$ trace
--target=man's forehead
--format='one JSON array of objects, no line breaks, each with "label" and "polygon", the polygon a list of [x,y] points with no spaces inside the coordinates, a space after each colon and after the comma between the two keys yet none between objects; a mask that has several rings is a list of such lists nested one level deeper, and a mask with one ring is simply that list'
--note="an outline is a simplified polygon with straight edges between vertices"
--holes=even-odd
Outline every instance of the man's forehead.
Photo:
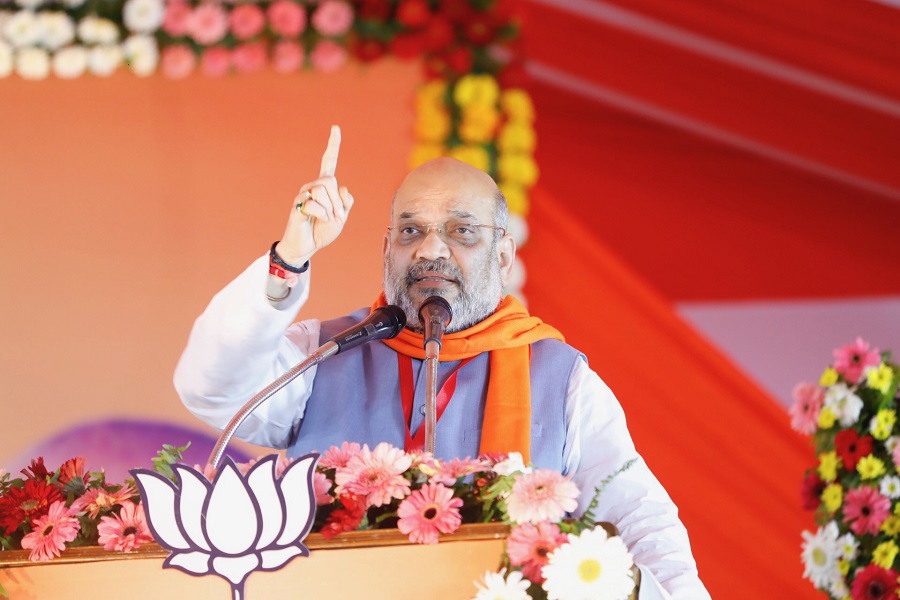
[{"label": "man's forehead", "polygon": [[455,218],[463,220],[475,220],[479,221],[490,218],[493,212],[494,198],[420,196],[410,198],[397,196],[393,207],[395,219],[445,219]]}]

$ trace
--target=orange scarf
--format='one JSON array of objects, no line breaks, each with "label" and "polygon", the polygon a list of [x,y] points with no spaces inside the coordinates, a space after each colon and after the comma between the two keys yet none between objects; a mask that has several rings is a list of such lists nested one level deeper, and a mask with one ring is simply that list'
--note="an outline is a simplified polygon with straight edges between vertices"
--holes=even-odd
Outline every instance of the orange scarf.
[{"label": "orange scarf", "polygon": [[[444,361],[462,360],[490,351],[488,386],[480,448],[481,452],[520,452],[526,464],[530,461],[531,422],[530,381],[530,344],[543,339],[553,339],[564,341],[562,334],[536,317],[530,316],[526,308],[514,297],[507,294],[493,314],[481,322],[465,330],[443,335],[440,359]],[[404,329],[397,337],[382,342],[399,353],[417,359],[425,359],[423,335]],[[386,305],[385,297],[381,293],[373,308]]]}]

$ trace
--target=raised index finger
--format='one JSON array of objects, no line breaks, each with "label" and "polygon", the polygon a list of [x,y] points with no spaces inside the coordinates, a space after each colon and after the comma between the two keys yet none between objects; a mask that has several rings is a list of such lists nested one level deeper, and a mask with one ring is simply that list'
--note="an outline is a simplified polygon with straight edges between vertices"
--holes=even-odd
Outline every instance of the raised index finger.
[{"label": "raised index finger", "polygon": [[323,155],[321,165],[320,177],[330,177],[334,176],[336,170],[340,144],[341,140],[340,126],[333,125],[331,131],[327,147]]}]

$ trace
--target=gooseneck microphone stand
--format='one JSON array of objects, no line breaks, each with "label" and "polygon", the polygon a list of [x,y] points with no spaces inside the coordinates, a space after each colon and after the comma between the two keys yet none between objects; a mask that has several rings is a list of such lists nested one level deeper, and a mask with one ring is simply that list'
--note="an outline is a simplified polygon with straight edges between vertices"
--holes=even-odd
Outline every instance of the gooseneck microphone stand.
[{"label": "gooseneck microphone stand", "polygon": [[364,320],[338,334],[321,346],[303,361],[289,370],[258,393],[239,410],[224,429],[210,455],[207,463],[215,469],[223,456],[225,449],[239,427],[253,411],[286,385],[309,369],[331,356],[371,341],[396,337],[406,325],[406,315],[398,306],[389,305],[376,309]]}]

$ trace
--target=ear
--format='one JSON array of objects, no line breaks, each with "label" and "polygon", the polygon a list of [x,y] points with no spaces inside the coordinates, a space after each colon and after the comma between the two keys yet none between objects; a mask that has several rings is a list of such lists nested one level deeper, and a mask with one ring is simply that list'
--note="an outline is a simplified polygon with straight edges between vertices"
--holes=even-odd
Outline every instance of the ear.
[{"label": "ear", "polygon": [[516,251],[516,246],[511,234],[506,234],[498,241],[497,248],[497,254],[500,271],[501,281],[503,288],[507,286],[509,280],[512,267],[515,259]]},{"label": "ear", "polygon": [[383,248],[382,250],[383,254],[383,258],[386,259],[387,257],[390,246],[390,229],[385,234],[383,240]]}]

